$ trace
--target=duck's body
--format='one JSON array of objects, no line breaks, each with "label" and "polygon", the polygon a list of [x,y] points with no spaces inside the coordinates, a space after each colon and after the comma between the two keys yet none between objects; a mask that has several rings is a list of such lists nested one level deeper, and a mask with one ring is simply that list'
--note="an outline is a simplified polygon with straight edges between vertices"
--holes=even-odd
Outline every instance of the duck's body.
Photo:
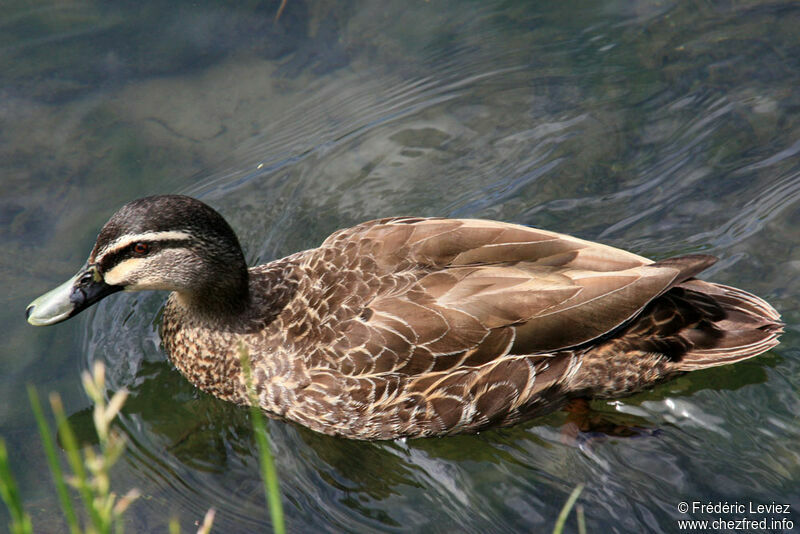
[{"label": "duck's body", "polygon": [[[189,197],[163,196],[134,201],[118,212],[101,232],[83,278],[100,278],[106,287],[99,298],[115,289],[173,289],[163,313],[162,340],[172,362],[194,385],[220,398],[243,404],[248,402],[239,357],[242,343],[250,355],[259,405],[268,411],[325,433],[363,440],[442,435],[510,424],[549,411],[573,397],[615,397],[629,394],[681,372],[730,363],[758,355],[778,343],[781,326],[777,312],[763,300],[740,290],[692,278],[715,260],[711,256],[693,255],[656,262],[618,249],[546,231],[493,221],[407,218],[376,220],[334,233],[320,247],[247,270],[235,235],[215,211]],[[51,304],[50,293],[44,304],[37,301],[28,312],[34,324],[50,324],[76,313]],[[135,252],[140,243],[149,243],[144,254]]]}]

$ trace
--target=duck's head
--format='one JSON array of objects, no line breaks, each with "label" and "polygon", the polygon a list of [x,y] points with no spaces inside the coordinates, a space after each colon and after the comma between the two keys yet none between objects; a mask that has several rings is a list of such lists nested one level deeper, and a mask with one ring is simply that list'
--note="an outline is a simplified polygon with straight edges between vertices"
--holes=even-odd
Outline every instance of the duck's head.
[{"label": "duck's head", "polygon": [[247,266],[236,235],[220,214],[196,199],[177,195],[163,195],[138,199],[123,206],[104,226],[85,265],[68,281],[33,301],[27,308],[27,321],[33,325],[51,325],[65,320],[116,291],[158,290],[177,291],[179,302],[199,313],[218,314],[231,313],[246,307],[248,286]]}]

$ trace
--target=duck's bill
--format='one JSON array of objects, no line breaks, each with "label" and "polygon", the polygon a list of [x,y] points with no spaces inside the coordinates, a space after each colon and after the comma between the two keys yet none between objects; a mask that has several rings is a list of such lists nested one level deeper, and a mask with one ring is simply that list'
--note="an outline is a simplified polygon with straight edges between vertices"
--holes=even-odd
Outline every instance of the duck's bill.
[{"label": "duck's bill", "polygon": [[108,295],[124,289],[122,287],[106,284],[100,277],[95,275],[94,266],[85,266],[73,277],[63,284],[34,300],[28,307],[26,311],[27,319],[31,325],[40,326],[52,325],[68,319]]}]

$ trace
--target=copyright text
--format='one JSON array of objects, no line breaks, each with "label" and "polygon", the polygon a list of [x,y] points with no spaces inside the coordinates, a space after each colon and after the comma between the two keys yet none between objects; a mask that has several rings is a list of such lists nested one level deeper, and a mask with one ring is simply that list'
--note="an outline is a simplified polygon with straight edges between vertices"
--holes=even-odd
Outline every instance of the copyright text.
[{"label": "copyright text", "polygon": [[719,530],[737,531],[768,530],[790,531],[794,529],[794,520],[791,505],[774,501],[767,502],[739,501],[681,501],[677,506],[677,512],[688,517],[677,520],[679,530],[688,531]]}]

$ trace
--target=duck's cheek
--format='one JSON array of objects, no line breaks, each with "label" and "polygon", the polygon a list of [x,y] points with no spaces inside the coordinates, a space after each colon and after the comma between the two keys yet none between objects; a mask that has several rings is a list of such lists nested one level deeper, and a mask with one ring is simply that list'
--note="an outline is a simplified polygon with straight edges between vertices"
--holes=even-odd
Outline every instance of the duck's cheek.
[{"label": "duck's cheek", "polygon": [[107,284],[115,286],[123,287],[127,290],[133,290],[145,277],[141,275],[143,260],[140,258],[129,258],[118,263],[103,273],[103,278]]},{"label": "duck's cheek", "polygon": [[173,291],[176,289],[173,284],[165,282],[165,281],[159,278],[143,278],[127,285],[124,288],[125,291],[134,291],[157,290]]}]

